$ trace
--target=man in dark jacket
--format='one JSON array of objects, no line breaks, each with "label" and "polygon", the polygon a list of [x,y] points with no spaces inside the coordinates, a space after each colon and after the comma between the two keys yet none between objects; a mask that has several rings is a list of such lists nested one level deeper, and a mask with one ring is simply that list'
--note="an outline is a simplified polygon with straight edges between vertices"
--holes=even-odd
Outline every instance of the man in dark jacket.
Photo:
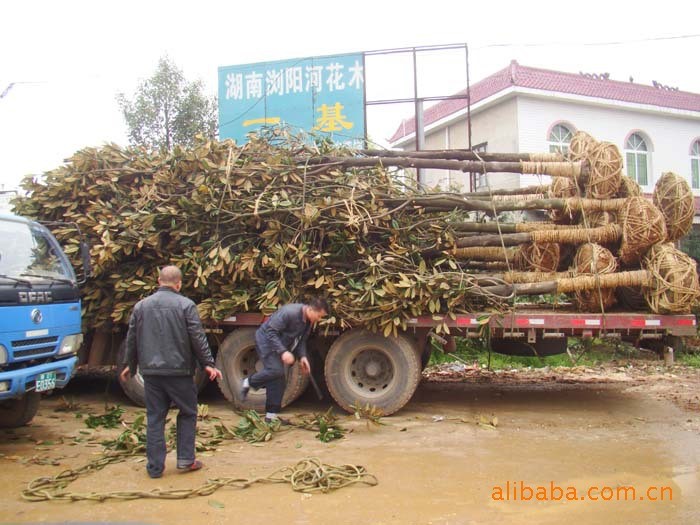
[{"label": "man in dark jacket", "polygon": [[240,399],[244,401],[250,389],[266,388],[266,414],[265,421],[269,423],[277,419],[283,421],[277,416],[281,409],[286,382],[285,366],[292,366],[298,356],[303,374],[310,374],[310,366],[307,355],[306,343],[313,325],[328,314],[329,308],[325,299],[315,298],[307,304],[295,303],[283,306],[273,313],[258,329],[255,334],[257,354],[265,368],[243,379],[240,390]]},{"label": "man in dark jacket", "polygon": [[147,471],[151,478],[161,478],[165,466],[166,446],[164,431],[166,417],[172,402],[179,410],[177,421],[177,468],[185,472],[200,469],[203,465],[195,456],[195,445],[197,410],[197,390],[192,377],[198,363],[203,368],[211,381],[222,375],[216,367],[195,304],[179,293],[182,285],[182,274],[176,266],[166,266],[160,270],[158,282],[160,287],[154,294],[136,303],[130,318],[122,376],[124,380],[137,372],[137,366],[144,380],[147,421]]}]

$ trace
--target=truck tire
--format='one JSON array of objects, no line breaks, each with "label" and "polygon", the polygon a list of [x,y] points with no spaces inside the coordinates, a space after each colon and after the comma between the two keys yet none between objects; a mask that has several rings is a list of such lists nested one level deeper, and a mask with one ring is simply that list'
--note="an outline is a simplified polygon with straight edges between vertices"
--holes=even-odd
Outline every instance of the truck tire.
[{"label": "truck tire", "polygon": [[[258,390],[250,389],[245,401],[241,400],[239,391],[242,379],[262,368],[262,363],[259,361],[255,347],[255,327],[238,329],[228,334],[219,347],[216,359],[217,368],[222,371],[222,378],[218,380],[219,387],[226,399],[232,403],[237,410],[253,410],[262,411],[265,407],[266,391],[262,389]],[[288,371],[286,387],[282,402],[284,408],[302,395],[309,383],[309,377],[301,373],[301,367],[297,361]]]},{"label": "truck tire", "polygon": [[40,401],[40,394],[36,392],[27,392],[21,399],[13,399],[0,402],[0,428],[16,428],[25,425],[30,422],[37,413]]},{"label": "truck tire", "polygon": [[[118,380],[122,389],[126,395],[132,402],[138,406],[145,407],[145,390],[143,377],[137,369],[137,373],[124,381],[121,377],[121,373],[125,367],[122,364],[125,351],[125,340],[119,345],[117,373],[118,371]],[[195,372],[194,379],[196,385],[199,393],[209,381],[207,376],[202,369],[198,367]]]},{"label": "truck tire", "polygon": [[361,329],[347,331],[333,343],[326,358],[324,370],[327,386],[334,400],[345,410],[352,413],[354,404],[367,405],[377,408],[383,415],[390,415],[401,409],[410,399],[415,392],[421,376],[421,352],[413,342],[403,335],[396,337],[387,337]]}]

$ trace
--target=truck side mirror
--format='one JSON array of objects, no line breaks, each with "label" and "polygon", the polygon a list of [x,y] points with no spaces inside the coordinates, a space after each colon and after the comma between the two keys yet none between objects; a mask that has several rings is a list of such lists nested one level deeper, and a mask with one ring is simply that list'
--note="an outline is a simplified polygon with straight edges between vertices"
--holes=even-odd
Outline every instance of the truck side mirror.
[{"label": "truck side mirror", "polygon": [[83,279],[78,283],[83,285],[92,274],[91,262],[90,251],[89,245],[84,241],[80,241],[80,250],[83,268]]}]

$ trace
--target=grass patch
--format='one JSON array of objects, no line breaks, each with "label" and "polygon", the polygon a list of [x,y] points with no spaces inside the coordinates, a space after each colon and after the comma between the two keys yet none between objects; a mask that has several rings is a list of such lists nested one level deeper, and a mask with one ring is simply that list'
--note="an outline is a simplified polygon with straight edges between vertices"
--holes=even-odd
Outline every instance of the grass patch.
[{"label": "grass patch", "polygon": [[696,353],[681,353],[676,356],[676,363],[687,366],[696,368],[700,368],[700,354]]},{"label": "grass patch", "polygon": [[[624,358],[639,357],[639,353],[635,348],[628,345],[612,345],[600,340],[588,340],[584,341],[571,337],[568,342],[568,346],[573,355],[580,356],[575,362],[567,353],[544,357],[526,357],[505,355],[491,352],[490,357],[490,367],[494,370],[504,369],[584,366],[595,366],[618,359]],[[451,354],[445,354],[438,349],[434,349],[429,364],[434,365],[451,362],[464,361],[471,364],[475,363],[482,367],[489,366],[489,353],[484,344],[479,340],[463,338],[457,338],[457,350]]]}]

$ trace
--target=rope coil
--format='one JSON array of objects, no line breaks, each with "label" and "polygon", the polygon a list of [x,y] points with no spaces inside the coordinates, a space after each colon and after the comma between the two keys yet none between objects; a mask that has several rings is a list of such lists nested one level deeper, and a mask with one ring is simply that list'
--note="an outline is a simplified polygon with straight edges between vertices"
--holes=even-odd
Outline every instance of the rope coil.
[{"label": "rope coil", "polygon": [[362,466],[346,464],[338,466],[322,463],[318,458],[305,458],[294,465],[281,468],[268,476],[250,479],[229,477],[210,479],[200,486],[193,489],[154,489],[150,491],[125,491],[74,493],[61,490],[88,470],[98,470],[115,460],[111,458],[102,458],[107,461],[99,467],[90,464],[75,471],[65,471],[54,477],[39,478],[29,483],[28,487],[22,493],[23,499],[34,502],[47,501],[91,501],[153,499],[185,499],[195,497],[209,496],[222,487],[247,488],[256,483],[289,483],[294,491],[305,493],[326,493],[359,483],[375,487],[379,481]]}]

